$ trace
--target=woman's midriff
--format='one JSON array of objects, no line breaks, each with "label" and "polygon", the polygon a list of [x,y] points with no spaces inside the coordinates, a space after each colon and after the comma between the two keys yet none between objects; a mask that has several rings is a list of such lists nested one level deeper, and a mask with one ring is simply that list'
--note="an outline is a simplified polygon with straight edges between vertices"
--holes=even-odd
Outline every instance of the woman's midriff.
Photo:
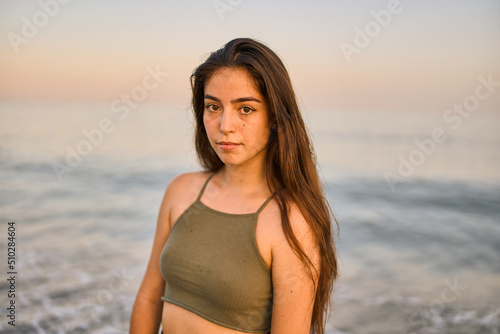
[{"label": "woman's midriff", "polygon": [[162,317],[162,322],[163,334],[183,334],[187,333],[194,334],[246,334],[246,333],[226,328],[213,323],[185,309],[173,304],[164,301]]}]

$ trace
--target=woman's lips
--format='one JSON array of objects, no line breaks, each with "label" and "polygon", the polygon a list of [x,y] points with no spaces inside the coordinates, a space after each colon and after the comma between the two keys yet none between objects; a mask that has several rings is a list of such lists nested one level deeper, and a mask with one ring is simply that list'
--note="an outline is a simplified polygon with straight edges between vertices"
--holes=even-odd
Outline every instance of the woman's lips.
[{"label": "woman's lips", "polygon": [[217,143],[221,149],[225,151],[229,151],[234,149],[240,145],[240,144],[235,143],[231,142],[223,142],[225,141]]}]

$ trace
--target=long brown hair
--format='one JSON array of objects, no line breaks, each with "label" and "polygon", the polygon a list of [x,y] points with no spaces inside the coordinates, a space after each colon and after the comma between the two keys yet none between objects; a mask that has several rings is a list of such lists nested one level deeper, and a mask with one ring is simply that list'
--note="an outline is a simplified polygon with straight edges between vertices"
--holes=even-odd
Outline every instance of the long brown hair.
[{"label": "long brown hair", "polygon": [[[333,235],[332,222],[335,218],[324,196],[324,191],[316,167],[316,157],[308,133],[301,115],[287,70],[278,56],[264,44],[248,38],[239,38],[231,41],[222,48],[210,54],[207,60],[195,69],[191,77],[192,97],[192,105],[196,121],[195,142],[198,157],[203,168],[214,173],[224,166],[209,142],[203,122],[204,104],[204,87],[216,70],[223,68],[243,68],[249,73],[265,100],[268,112],[271,131],[266,156],[267,183],[270,190],[277,192],[275,197],[281,213],[281,222],[284,233],[292,249],[308,269],[316,288],[311,325],[311,333],[323,334],[330,305],[333,283],[338,274],[337,262]],[[315,268],[293,233],[289,219],[290,203],[295,203],[308,223],[314,234],[316,243],[320,253],[320,268]]]}]

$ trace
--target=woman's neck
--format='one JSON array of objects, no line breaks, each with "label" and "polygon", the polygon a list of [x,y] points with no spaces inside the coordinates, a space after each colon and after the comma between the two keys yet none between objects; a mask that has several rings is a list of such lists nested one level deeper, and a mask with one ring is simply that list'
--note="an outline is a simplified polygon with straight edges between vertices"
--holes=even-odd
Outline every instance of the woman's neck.
[{"label": "woman's neck", "polygon": [[259,166],[244,166],[224,165],[218,174],[221,186],[222,187],[228,190],[237,190],[244,189],[244,193],[250,193],[268,191],[265,166],[262,162]]}]

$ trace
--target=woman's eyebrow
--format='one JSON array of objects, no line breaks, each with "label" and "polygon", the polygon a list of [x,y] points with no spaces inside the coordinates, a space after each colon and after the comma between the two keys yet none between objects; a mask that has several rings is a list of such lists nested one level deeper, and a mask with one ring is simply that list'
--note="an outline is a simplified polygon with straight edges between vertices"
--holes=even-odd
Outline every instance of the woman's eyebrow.
[{"label": "woman's eyebrow", "polygon": [[[250,101],[259,102],[257,103],[262,103],[262,101],[256,98],[252,97],[242,97],[230,101],[232,104]],[[212,96],[208,94],[205,94],[204,97],[205,99],[209,99],[219,102],[217,103],[221,103],[221,101],[219,98]]]}]

